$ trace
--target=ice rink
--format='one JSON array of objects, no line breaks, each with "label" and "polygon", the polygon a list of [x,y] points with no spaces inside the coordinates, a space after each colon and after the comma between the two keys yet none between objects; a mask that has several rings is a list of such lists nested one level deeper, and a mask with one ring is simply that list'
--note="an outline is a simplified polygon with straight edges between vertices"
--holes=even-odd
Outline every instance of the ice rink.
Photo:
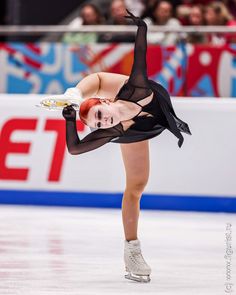
[{"label": "ice rink", "polygon": [[[125,279],[124,274],[123,250],[124,240],[121,213],[120,209],[92,209],[80,208],[0,206],[0,295],[36,295],[61,294],[65,295],[110,294],[138,294],[183,295],[187,294],[210,295],[235,294],[236,284],[236,250],[235,234],[236,214],[206,213],[142,210],[140,214],[139,227],[139,237],[144,257],[152,269],[151,283],[139,283]],[[234,251],[230,267],[231,275],[230,282],[226,280],[226,234],[230,223],[231,225],[231,240]],[[231,283],[231,293],[225,293],[226,282]]]}]

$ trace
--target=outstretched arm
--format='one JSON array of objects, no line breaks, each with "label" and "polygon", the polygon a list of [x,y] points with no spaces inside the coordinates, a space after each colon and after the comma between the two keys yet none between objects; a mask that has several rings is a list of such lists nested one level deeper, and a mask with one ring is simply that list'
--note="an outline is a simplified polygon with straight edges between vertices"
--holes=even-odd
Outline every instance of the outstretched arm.
[{"label": "outstretched arm", "polygon": [[114,138],[122,135],[122,130],[115,126],[111,128],[105,129],[99,129],[89,134],[81,140],[79,138],[76,127],[76,111],[70,106],[63,109],[63,115],[66,120],[66,140],[67,146],[69,153],[75,155],[84,153],[96,149],[109,142]]},{"label": "outstretched arm", "polygon": [[140,18],[135,16],[127,10],[129,16],[124,16],[127,18],[131,18],[138,27],[138,28],[135,41],[134,54],[134,59],[132,68],[129,80],[134,86],[148,87],[147,65],[146,63],[147,41],[147,26],[145,22]]}]

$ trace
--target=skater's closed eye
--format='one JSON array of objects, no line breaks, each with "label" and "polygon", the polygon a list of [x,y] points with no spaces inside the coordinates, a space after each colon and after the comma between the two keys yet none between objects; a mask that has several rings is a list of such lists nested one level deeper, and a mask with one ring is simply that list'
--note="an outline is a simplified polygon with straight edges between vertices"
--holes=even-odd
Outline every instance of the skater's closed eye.
[{"label": "skater's closed eye", "polygon": [[[97,112],[95,117],[99,118],[97,119],[100,120],[101,120],[101,112],[99,109],[98,112]],[[100,128],[101,126],[101,122],[98,122],[97,124],[97,128]]]},{"label": "skater's closed eye", "polygon": [[101,111],[98,110],[98,118],[100,121],[101,117]]}]

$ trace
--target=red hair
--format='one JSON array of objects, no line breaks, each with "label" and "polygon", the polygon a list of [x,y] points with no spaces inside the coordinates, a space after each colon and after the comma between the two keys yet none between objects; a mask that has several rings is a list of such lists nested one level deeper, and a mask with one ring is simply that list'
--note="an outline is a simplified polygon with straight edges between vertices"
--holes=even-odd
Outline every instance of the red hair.
[{"label": "red hair", "polygon": [[101,104],[101,102],[99,98],[90,98],[85,100],[81,103],[79,111],[80,120],[85,124],[86,124],[86,120],[87,120],[88,113],[91,108],[92,107],[96,105]]}]

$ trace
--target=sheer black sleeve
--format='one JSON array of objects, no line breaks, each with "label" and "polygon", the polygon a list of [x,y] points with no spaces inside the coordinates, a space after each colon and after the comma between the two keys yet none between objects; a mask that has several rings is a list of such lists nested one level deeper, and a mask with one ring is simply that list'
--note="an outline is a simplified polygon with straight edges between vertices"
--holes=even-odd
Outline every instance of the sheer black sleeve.
[{"label": "sheer black sleeve", "polygon": [[122,136],[123,132],[123,128],[122,128],[121,124],[119,124],[111,128],[105,129],[98,129],[92,132],[86,136],[81,140],[79,138],[76,127],[76,121],[74,120],[66,120],[66,142],[69,153],[70,153],[74,155],[80,154],[93,150],[100,147],[105,144],[111,141],[115,138]]},{"label": "sheer black sleeve", "polygon": [[152,93],[149,82],[147,72],[146,54],[147,50],[147,26],[145,22],[140,18],[134,16],[131,12],[127,11],[129,15],[124,17],[131,18],[138,27],[135,40],[134,51],[134,57],[131,71],[130,76],[128,80],[120,90],[117,96],[119,98],[127,99],[133,101],[138,101],[148,96]]},{"label": "sheer black sleeve", "polygon": [[147,44],[147,26],[145,22],[140,18],[135,16],[127,10],[127,12],[131,15],[125,17],[131,18],[138,27],[137,33],[136,34],[134,50],[134,58],[131,72],[129,80],[130,83],[135,86],[145,87],[149,87],[148,83],[147,68],[146,60]]}]

